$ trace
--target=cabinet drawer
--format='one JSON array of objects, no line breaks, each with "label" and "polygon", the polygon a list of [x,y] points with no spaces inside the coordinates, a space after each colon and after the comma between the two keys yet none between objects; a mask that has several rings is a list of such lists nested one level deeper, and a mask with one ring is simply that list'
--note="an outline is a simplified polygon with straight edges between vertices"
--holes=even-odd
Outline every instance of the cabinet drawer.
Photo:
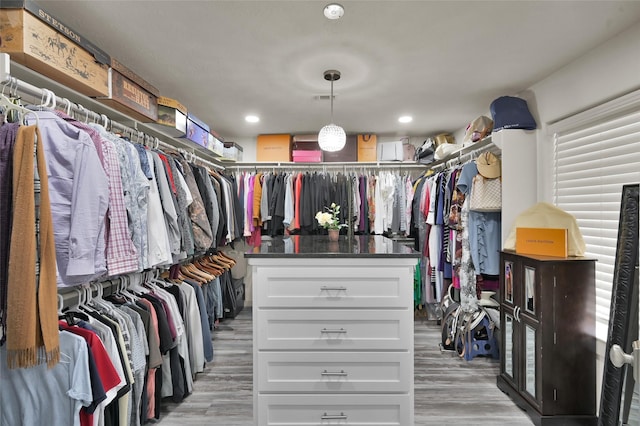
[{"label": "cabinet drawer", "polygon": [[254,332],[257,336],[257,347],[253,350],[407,350],[412,347],[413,317],[412,312],[407,310],[325,310],[321,309],[293,310],[258,310],[254,323]]},{"label": "cabinet drawer", "polygon": [[298,426],[303,425],[311,426],[322,425],[348,425],[405,426],[410,425],[412,408],[410,404],[411,400],[408,395],[296,395],[285,394],[281,395],[258,395],[258,425]]},{"label": "cabinet drawer", "polygon": [[365,308],[369,307],[394,308],[410,306],[413,295],[413,277],[409,268],[375,268],[353,267],[347,268],[333,267],[289,267],[285,268],[261,268],[258,273],[257,283],[254,287],[254,303],[261,307],[347,307]]},{"label": "cabinet drawer", "polygon": [[409,380],[412,376],[413,358],[408,350],[404,352],[339,352],[335,353],[283,352],[259,352],[258,357],[258,385],[261,392],[304,392],[327,393],[361,393],[366,392],[389,393],[407,393],[411,390]]}]

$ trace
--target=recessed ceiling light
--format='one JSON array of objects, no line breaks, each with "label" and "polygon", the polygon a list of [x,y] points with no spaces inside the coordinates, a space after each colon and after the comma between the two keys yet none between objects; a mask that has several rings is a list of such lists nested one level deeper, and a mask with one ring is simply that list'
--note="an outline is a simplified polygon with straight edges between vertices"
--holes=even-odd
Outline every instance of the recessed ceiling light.
[{"label": "recessed ceiling light", "polygon": [[254,115],[247,115],[244,120],[250,123],[256,123],[260,121],[260,119],[258,116]]},{"label": "recessed ceiling light", "polygon": [[407,123],[412,122],[413,118],[410,116],[402,116],[398,118],[398,121],[401,123]]},{"label": "recessed ceiling light", "polygon": [[341,18],[344,14],[344,9],[342,5],[336,3],[333,3],[326,5],[323,12],[325,17],[328,19],[332,20],[336,20]]}]

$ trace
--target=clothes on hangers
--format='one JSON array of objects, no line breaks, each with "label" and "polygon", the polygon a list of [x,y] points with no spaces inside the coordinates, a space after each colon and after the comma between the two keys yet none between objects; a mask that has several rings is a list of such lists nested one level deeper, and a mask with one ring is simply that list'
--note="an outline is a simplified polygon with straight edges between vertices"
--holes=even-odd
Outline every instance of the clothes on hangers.
[{"label": "clothes on hangers", "polygon": [[476,309],[479,291],[483,289],[495,289],[495,278],[498,274],[499,253],[501,241],[500,228],[500,212],[470,212],[464,198],[470,193],[473,178],[478,172],[475,162],[471,161],[463,165],[456,164],[437,173],[421,176],[415,181],[412,208],[415,219],[412,228],[417,237],[418,243],[416,247],[423,253],[420,265],[422,276],[421,300],[423,304],[436,304],[440,302],[449,283],[460,290],[461,305],[465,311],[471,312]]},{"label": "clothes on hangers", "polygon": [[238,192],[243,195],[242,207],[244,220],[242,235],[252,241],[264,233],[272,236],[290,233],[312,234],[323,232],[315,218],[316,213],[333,203],[341,206],[341,223],[347,223],[348,206],[351,202],[353,216],[351,222],[355,232],[384,234],[388,233],[409,235],[412,211],[410,207],[413,194],[410,176],[387,171],[379,171],[374,174],[311,172],[256,172],[236,172],[234,181],[244,186],[239,188]]},{"label": "clothes on hangers", "polygon": [[[48,169],[64,174],[53,179],[52,188],[57,200],[61,197],[67,198],[55,203],[54,218],[56,225],[57,262],[60,270],[58,286],[71,286],[90,281],[164,265],[225,245],[242,235],[239,194],[241,193],[233,179],[224,175],[187,162],[181,153],[155,151],[135,146],[129,141],[107,132],[101,125],[94,123],[86,124],[76,121],[60,112],[33,111],[33,121],[37,117],[47,129],[43,134],[45,146],[59,155],[47,155]],[[63,152],[70,157],[79,144],[84,147],[82,151],[84,157],[64,158]],[[88,230],[76,237],[80,223]],[[66,141],[66,151],[57,147],[61,140]],[[155,207],[149,210],[150,202]],[[244,181],[240,189],[245,189]],[[71,248],[69,241],[75,242]]]},{"label": "clothes on hangers", "polygon": [[[36,111],[43,144],[49,177],[49,185],[53,225],[55,230],[55,243],[58,274],[58,286],[72,286],[98,279],[106,274],[105,241],[105,219],[108,206],[109,193],[107,176],[101,164],[94,144],[89,135],[66,122],[50,111]],[[35,125],[35,116],[29,115],[26,119],[30,125]]]},{"label": "clothes on hangers", "polygon": [[[161,399],[169,397],[178,402],[193,390],[193,378],[214,358],[211,331],[226,314],[233,290],[230,270],[236,262],[218,252],[190,268],[191,273],[205,279],[203,283],[184,278],[174,283],[154,280],[136,272],[185,260],[187,256],[200,256],[232,242],[242,232],[239,197],[245,198],[244,187],[238,188],[233,178],[188,162],[180,152],[153,150],[107,132],[101,125],[80,122],[58,111],[28,110],[25,118],[42,130],[34,140],[42,146],[37,150],[30,144],[24,165],[40,165],[40,171],[22,180],[35,186],[33,192],[15,184],[13,171],[29,172],[33,168],[12,167],[17,136],[28,126],[4,123],[0,128],[0,190],[8,201],[1,204],[0,253],[0,312],[8,314],[0,318],[0,374],[3,378],[0,406],[13,405],[3,413],[4,419],[19,418],[14,423],[41,424],[46,420],[32,416],[54,416],[68,425],[139,425],[159,416]],[[131,291],[96,297],[79,304],[77,311],[57,319],[54,297],[47,293],[58,287],[73,287],[114,276],[123,281],[133,280]],[[39,219],[42,233],[54,229],[49,242],[34,232],[34,250],[22,250],[10,231],[21,229],[12,217],[14,195],[35,203],[35,217],[50,201],[52,211]],[[39,358],[27,361],[33,368],[6,371],[7,358],[12,359],[13,342],[28,339],[38,346],[28,350]],[[3,344],[5,326],[22,318],[14,310],[24,308],[24,314],[41,319],[42,332],[33,337],[22,327],[8,329],[8,344]],[[23,277],[37,275],[28,282],[37,287],[32,291],[19,279],[20,289],[8,286],[7,272]],[[38,296],[52,306],[48,310],[35,305],[38,316],[20,301],[38,301]],[[41,263],[27,266],[7,258],[12,251],[27,260],[36,257]],[[39,402],[31,404],[13,404],[14,396],[28,402],[33,395]],[[37,277],[51,277],[51,287]],[[28,233],[22,232],[20,241],[29,242]],[[41,360],[53,368],[41,369]],[[15,300],[10,310],[6,300]],[[36,392],[27,393],[27,388],[38,388]],[[64,362],[56,364],[58,353]],[[91,284],[94,291],[103,285]],[[36,219],[31,225],[38,230]]]}]

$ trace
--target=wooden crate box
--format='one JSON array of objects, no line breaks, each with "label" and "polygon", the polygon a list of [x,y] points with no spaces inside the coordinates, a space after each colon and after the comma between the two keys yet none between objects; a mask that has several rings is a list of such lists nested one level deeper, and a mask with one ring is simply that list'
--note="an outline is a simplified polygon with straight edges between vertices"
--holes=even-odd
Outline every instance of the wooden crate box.
[{"label": "wooden crate box", "polygon": [[87,96],[109,96],[109,65],[97,62],[93,54],[26,10],[22,9],[0,9],[0,52],[8,53],[13,60],[29,68]]}]

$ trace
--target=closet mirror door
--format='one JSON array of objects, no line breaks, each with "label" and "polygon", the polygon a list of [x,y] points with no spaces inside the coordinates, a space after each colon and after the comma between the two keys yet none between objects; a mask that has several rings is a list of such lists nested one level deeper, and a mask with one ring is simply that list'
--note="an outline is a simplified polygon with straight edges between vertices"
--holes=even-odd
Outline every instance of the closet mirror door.
[{"label": "closet mirror door", "polygon": [[524,309],[531,314],[536,315],[536,296],[535,292],[536,286],[536,272],[534,268],[527,266],[526,265],[524,269],[525,275],[525,280]]},{"label": "closet mirror door", "polygon": [[631,409],[634,397],[633,391],[636,387],[633,382],[632,369],[626,365],[616,366],[611,360],[612,346],[617,345],[626,353],[632,353],[632,343],[638,339],[638,274],[639,202],[639,185],[623,185],[619,220],[608,332],[607,337],[598,422],[598,426],[617,426],[621,424],[639,424],[637,423],[628,423],[627,414],[637,414],[638,409]]},{"label": "closet mirror door", "polygon": [[514,302],[513,285],[513,262],[507,261],[504,263],[505,273],[504,271],[505,289],[505,301],[511,304],[515,303]]},{"label": "closet mirror door", "polygon": [[[640,381],[636,381],[633,377],[639,375],[640,371],[634,371],[633,367],[627,364],[621,368],[624,370],[621,400],[621,416],[620,425],[640,425]],[[634,282],[631,299],[635,307],[632,311],[630,326],[630,335],[629,340],[635,342],[640,340],[638,311],[640,313],[640,300],[638,297],[638,266],[635,267]],[[629,351],[633,350],[632,346]]]},{"label": "closet mirror door", "polygon": [[505,314],[504,329],[505,327],[504,335],[505,341],[504,348],[505,352],[504,357],[504,371],[506,375],[508,375],[512,382],[514,381],[514,365],[515,363],[513,358],[514,356],[514,318],[509,314]]},{"label": "closet mirror door", "polygon": [[524,332],[525,360],[524,361],[525,370],[524,377],[524,389],[535,399],[537,399],[536,384],[536,359],[537,361],[536,353],[536,349],[538,346],[536,339],[536,329],[525,323]]}]

